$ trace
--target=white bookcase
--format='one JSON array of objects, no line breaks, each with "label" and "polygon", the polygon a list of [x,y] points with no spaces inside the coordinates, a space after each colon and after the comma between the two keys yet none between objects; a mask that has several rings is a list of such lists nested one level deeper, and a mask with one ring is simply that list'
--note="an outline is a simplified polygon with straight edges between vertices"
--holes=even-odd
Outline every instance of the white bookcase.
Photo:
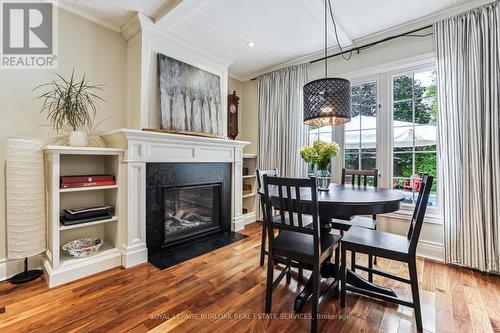
[{"label": "white bookcase", "polygon": [[[242,206],[244,211],[243,216],[245,225],[256,221],[258,216],[257,212],[258,212],[259,197],[257,192],[258,188],[258,184],[256,175],[257,163],[257,155],[253,154],[243,154],[243,182],[242,180],[243,186],[248,183],[251,187],[251,192],[244,191],[242,196],[243,200],[243,204]],[[248,170],[247,174],[244,170]]]},{"label": "white bookcase", "polygon": [[[45,278],[51,288],[52,287],[85,277],[114,267],[121,266],[120,235],[120,219],[118,215],[119,210],[120,186],[120,170],[125,150],[114,148],[51,146],[44,147],[47,203],[47,250],[43,261]],[[114,216],[109,219],[78,224],[70,226],[65,226],[60,223],[60,216],[63,209],[95,206],[108,205],[113,206]],[[60,176],[85,175],[93,174],[109,174],[115,176],[117,184],[112,186],[60,189]],[[101,239],[104,243],[98,253],[87,257],[77,258],[65,255],[61,248],[64,243],[83,237],[96,237]]]}]

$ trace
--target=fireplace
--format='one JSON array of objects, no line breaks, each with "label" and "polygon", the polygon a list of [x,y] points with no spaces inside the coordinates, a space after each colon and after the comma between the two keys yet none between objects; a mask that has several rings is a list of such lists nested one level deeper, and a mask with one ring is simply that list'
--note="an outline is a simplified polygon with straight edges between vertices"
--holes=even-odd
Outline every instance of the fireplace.
[{"label": "fireplace", "polygon": [[220,220],[222,193],[222,183],[217,183],[213,184],[200,184],[192,186],[168,187],[163,187],[163,201],[164,233],[163,246],[168,246],[180,242],[198,235],[203,235],[209,232],[217,232],[221,230]]},{"label": "fireplace", "polygon": [[231,165],[227,163],[148,163],[146,167],[146,242],[150,256],[166,249],[170,249],[188,244],[197,240],[217,235],[230,230],[231,188]]}]

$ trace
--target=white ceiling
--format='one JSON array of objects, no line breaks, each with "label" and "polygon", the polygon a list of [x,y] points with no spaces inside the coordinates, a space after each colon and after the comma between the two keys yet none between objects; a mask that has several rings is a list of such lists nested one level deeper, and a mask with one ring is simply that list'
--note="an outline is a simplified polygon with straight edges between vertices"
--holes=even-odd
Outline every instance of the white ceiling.
[{"label": "white ceiling", "polygon": [[[243,81],[265,71],[296,59],[320,52],[324,45],[323,34],[324,0],[58,0],[61,6],[117,31],[137,12],[152,18],[157,28],[179,40],[216,57],[226,60],[230,63],[229,74]],[[489,1],[481,0],[331,0],[341,43],[344,47],[366,37],[410,23],[428,21],[437,15],[453,11],[468,9]],[[332,29],[330,25],[330,48],[335,46]],[[249,41],[257,43],[253,49],[246,46]]]}]

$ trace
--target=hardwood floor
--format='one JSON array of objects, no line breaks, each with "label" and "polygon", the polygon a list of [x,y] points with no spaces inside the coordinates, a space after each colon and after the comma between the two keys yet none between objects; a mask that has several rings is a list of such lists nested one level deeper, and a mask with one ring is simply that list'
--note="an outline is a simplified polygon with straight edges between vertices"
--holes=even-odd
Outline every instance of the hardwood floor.
[{"label": "hardwood floor", "polygon": [[[293,301],[301,287],[294,278],[288,286],[284,279],[274,292],[272,310],[277,319],[263,318],[266,267],[259,267],[260,225],[252,223],[244,232],[251,237],[163,271],[149,264],[144,264],[128,269],[115,269],[50,290],[42,280],[23,285],[16,286],[0,282],[0,332],[254,332],[309,332],[310,305],[306,306],[299,319],[293,311]],[[418,263],[424,329],[429,332],[500,332],[500,278],[420,259]],[[320,307],[320,313],[329,319],[319,320],[320,332],[414,332],[415,328],[412,309],[373,300],[348,293],[346,308],[340,308],[337,299],[331,298]],[[393,288],[400,294],[410,297],[409,286],[375,276],[375,282]],[[379,259],[377,266],[407,276],[407,270],[400,263]],[[361,255],[356,260],[367,260]]]}]

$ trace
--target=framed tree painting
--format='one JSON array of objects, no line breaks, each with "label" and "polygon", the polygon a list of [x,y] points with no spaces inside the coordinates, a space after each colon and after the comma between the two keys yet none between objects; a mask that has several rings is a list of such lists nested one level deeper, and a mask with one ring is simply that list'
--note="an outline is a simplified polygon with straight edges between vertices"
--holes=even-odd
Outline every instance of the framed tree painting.
[{"label": "framed tree painting", "polygon": [[162,130],[184,134],[198,134],[206,136],[224,136],[224,114],[221,104],[221,84],[219,76],[162,54],[158,54],[159,84],[159,93]]}]

